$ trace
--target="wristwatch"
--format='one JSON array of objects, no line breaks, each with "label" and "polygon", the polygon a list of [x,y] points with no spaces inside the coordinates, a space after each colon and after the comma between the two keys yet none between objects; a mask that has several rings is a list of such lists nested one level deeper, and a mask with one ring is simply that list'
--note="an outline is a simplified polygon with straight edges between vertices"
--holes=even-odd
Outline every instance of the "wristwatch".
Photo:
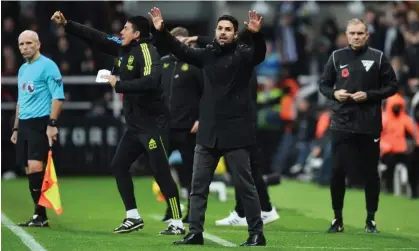
[{"label": "wristwatch", "polygon": [[14,128],[13,127],[12,132],[18,131],[18,128]]},{"label": "wristwatch", "polygon": [[49,121],[48,125],[53,127],[57,127],[57,120],[53,119],[49,119]]}]

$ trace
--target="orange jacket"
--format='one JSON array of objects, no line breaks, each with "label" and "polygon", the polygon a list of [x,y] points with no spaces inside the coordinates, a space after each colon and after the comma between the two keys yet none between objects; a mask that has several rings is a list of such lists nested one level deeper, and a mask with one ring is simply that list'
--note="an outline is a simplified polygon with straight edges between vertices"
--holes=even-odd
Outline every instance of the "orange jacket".
[{"label": "orange jacket", "polygon": [[331,114],[328,112],[324,112],[319,116],[316,128],[316,138],[318,139],[322,137],[328,128],[330,124],[330,120]]},{"label": "orange jacket", "polygon": [[[381,135],[380,147],[381,149],[381,154],[392,153],[402,153],[407,151],[406,130],[409,134],[414,135],[414,126],[416,126],[416,141],[419,145],[419,127],[415,125],[412,119],[406,114],[405,109],[405,102],[403,98],[398,94],[397,94],[387,99],[386,105],[382,120],[383,128]],[[396,105],[401,105],[401,110],[400,115],[396,117],[391,109]]]}]

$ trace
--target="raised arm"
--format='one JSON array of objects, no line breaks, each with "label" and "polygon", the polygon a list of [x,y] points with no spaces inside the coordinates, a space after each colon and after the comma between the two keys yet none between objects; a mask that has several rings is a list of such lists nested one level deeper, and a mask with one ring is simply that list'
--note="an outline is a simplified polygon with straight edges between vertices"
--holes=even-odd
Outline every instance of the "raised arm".
[{"label": "raised arm", "polygon": [[153,8],[149,14],[157,31],[156,34],[157,46],[166,46],[168,50],[180,60],[198,67],[203,67],[203,60],[205,51],[204,49],[192,48],[182,43],[172,36],[168,30],[164,28],[163,19],[160,10],[157,8]]},{"label": "raised arm", "polygon": [[[248,31],[247,29],[243,29],[243,30],[239,32],[238,39],[249,46],[253,46],[253,61],[254,65],[257,65],[264,61],[267,49],[263,34],[260,32],[253,33]],[[213,38],[212,38],[208,36],[197,36],[193,37],[189,37],[187,41],[196,42],[200,48],[205,48],[207,44],[211,44],[213,42]]]},{"label": "raised arm", "polygon": [[66,20],[64,16],[60,11],[56,11],[51,18],[57,25],[64,27],[66,32],[79,38],[84,41],[91,46],[99,50],[112,56],[118,56],[118,52],[121,45],[121,41],[116,37],[112,37],[102,32],[95,29],[70,20]]},{"label": "raised arm", "polygon": [[244,22],[246,28],[239,33],[239,38],[244,44],[253,49],[254,50],[248,50],[251,59],[254,65],[257,65],[264,61],[266,53],[266,43],[263,35],[260,31],[262,25],[263,17],[259,15],[256,11],[249,11],[249,22]]}]

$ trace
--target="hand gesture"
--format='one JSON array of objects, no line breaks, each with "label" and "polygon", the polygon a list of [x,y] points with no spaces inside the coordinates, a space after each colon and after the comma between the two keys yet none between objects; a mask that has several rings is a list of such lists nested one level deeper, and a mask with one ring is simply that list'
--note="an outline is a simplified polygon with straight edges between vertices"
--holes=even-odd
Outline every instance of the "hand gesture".
[{"label": "hand gesture", "polygon": [[195,121],[195,122],[190,132],[192,133],[196,133],[198,131],[199,125],[199,121]]},{"label": "hand gesture", "polygon": [[259,32],[261,28],[262,24],[263,17],[258,14],[254,9],[253,11],[249,11],[249,22],[244,22],[246,29],[253,33]]},{"label": "hand gesture", "polygon": [[55,22],[58,26],[62,26],[66,25],[67,21],[63,14],[59,11],[56,11],[51,18],[51,20]]},{"label": "hand gesture", "polygon": [[351,97],[354,101],[359,102],[365,101],[367,98],[367,94],[365,92],[361,91],[357,92],[353,94],[351,94]]},{"label": "hand gesture", "polygon": [[46,134],[48,138],[49,146],[51,147],[53,143],[53,141],[57,141],[58,131],[57,127],[53,126],[47,126],[47,129]]},{"label": "hand gesture", "polygon": [[348,91],[344,89],[340,89],[342,90],[338,90],[334,92],[334,97],[340,102],[345,101],[349,98],[347,97],[351,97],[351,94],[346,92]]},{"label": "hand gesture", "polygon": [[13,144],[16,144],[17,142],[17,131],[13,131],[11,138],[12,139],[10,139]]},{"label": "hand gesture", "polygon": [[198,39],[198,36],[193,36],[191,37],[187,37],[184,42],[185,44],[190,45],[194,43],[197,43]]},{"label": "hand gesture", "polygon": [[153,24],[156,29],[156,30],[160,31],[162,30],[164,25],[163,24],[163,19],[160,11],[159,8],[154,7],[154,8],[151,9],[151,13],[149,12],[148,14],[152,20]]},{"label": "hand gesture", "polygon": [[107,79],[112,87],[115,87],[117,80],[116,76],[112,75],[102,75],[102,78]]}]

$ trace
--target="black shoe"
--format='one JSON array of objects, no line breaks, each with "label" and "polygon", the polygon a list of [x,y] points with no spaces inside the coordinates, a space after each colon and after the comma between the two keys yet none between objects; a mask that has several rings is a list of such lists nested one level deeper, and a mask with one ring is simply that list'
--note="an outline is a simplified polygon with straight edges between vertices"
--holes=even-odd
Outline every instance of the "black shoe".
[{"label": "black shoe", "polygon": [[190,233],[188,233],[182,240],[176,241],[173,242],[174,245],[203,245],[204,243],[203,234],[201,233],[196,234]]},{"label": "black shoe", "polygon": [[18,223],[18,226],[23,227],[49,227],[49,225],[47,217],[40,216],[34,215],[34,216],[30,218],[30,220],[24,223]]},{"label": "black shoe", "polygon": [[125,218],[127,219],[124,219],[122,224],[118,228],[114,229],[113,233],[128,233],[132,231],[142,229],[144,226],[144,222],[141,218],[137,219],[129,218]]},{"label": "black shoe", "polygon": [[184,228],[181,228],[173,225],[169,225],[167,229],[163,231],[160,232],[161,235],[184,235],[185,233],[185,232]]},{"label": "black shoe", "polygon": [[182,222],[185,224],[189,224],[189,215],[187,215],[183,218]]},{"label": "black shoe", "polygon": [[240,246],[266,246],[266,240],[264,235],[262,234],[256,234],[248,237],[247,241],[241,244]]},{"label": "black shoe", "polygon": [[367,233],[379,233],[379,232],[376,225],[375,221],[374,221],[368,220],[370,221],[366,221],[366,225],[365,230]]},{"label": "black shoe", "polygon": [[343,232],[344,230],[343,222],[341,221],[336,220],[338,219],[334,219],[332,222],[332,223],[329,229],[328,228],[328,233],[334,233]]}]

